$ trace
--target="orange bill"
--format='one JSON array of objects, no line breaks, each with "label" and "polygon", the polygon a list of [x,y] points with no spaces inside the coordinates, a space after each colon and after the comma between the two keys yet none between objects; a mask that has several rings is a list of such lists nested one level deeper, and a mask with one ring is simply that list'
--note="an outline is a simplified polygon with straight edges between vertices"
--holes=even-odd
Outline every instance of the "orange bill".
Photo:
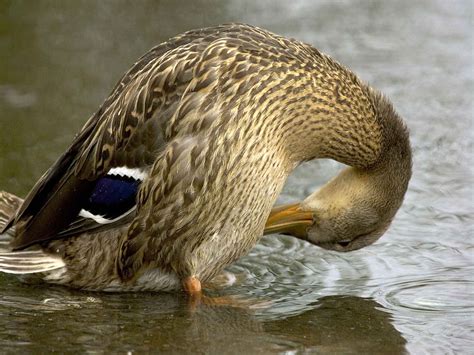
[{"label": "orange bill", "polygon": [[313,224],[313,216],[312,212],[302,210],[299,203],[291,204],[278,206],[272,209],[265,226],[264,234],[278,233],[290,235],[306,240],[307,238],[307,228]]}]

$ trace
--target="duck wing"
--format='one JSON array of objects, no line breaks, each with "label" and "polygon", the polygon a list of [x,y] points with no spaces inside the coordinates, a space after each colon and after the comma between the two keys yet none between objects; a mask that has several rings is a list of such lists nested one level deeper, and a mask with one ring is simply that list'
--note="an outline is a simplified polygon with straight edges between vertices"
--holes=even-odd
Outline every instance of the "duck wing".
[{"label": "duck wing", "polygon": [[[200,53],[223,32],[234,31],[233,26],[223,26],[186,32],[150,50],[122,77],[98,111],[90,118],[67,150],[40,179],[33,188],[16,214],[3,229],[2,233],[14,226],[16,231],[11,246],[17,251],[33,244],[78,234],[99,228],[111,228],[130,221],[135,211],[136,195],[142,181],[147,178],[148,170],[168,141],[182,131],[173,117],[179,105],[185,110],[181,102],[181,97],[191,82]],[[191,94],[187,104],[195,104]]]}]

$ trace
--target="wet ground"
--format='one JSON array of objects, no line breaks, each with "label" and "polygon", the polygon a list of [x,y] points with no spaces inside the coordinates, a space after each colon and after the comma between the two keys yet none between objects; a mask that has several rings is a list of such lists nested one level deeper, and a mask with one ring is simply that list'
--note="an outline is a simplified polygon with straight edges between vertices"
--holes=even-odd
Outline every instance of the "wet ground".
[{"label": "wet ground", "polygon": [[[473,160],[473,11],[471,1],[337,1],[139,1],[135,2],[117,1],[0,1],[0,188],[23,196],[62,151],[126,69],[147,49],[173,35],[189,29],[233,21],[245,22],[309,42],[354,70],[359,76],[388,95],[410,128],[414,153],[414,175],[404,204],[388,233],[375,245],[346,255],[331,252],[282,236],[266,236],[250,254],[228,269],[238,279],[234,285],[218,291],[208,291],[216,295],[237,295],[269,302],[269,307],[254,310],[203,306],[192,312],[182,295],[85,293],[61,288],[23,285],[14,278],[0,274],[0,352],[26,351],[31,352],[141,352],[145,351],[215,353],[262,352],[371,353],[469,353],[474,349]],[[305,163],[291,176],[279,201],[286,202],[303,198],[341,169],[335,162],[322,161]]]}]

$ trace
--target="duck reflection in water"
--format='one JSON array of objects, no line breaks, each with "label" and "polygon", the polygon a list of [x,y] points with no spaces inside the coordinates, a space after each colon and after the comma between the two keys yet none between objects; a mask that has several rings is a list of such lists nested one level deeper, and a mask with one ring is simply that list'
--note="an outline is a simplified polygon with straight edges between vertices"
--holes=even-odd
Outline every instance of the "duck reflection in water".
[{"label": "duck reflection in water", "polygon": [[[32,296],[25,288],[25,295],[8,294],[9,304],[0,303],[0,307],[12,308],[15,304],[25,312],[8,323],[9,335],[12,346],[19,343],[25,344],[24,349],[32,352],[46,348],[52,351],[63,352],[93,349],[97,351],[112,352],[125,349],[136,352],[176,352],[211,353],[257,353],[293,351],[313,351],[319,353],[404,353],[406,341],[392,324],[391,315],[379,304],[373,300],[352,296],[326,296],[305,307],[297,314],[288,316],[281,313],[277,314],[232,307],[203,305],[191,313],[186,302],[179,294],[141,294],[103,295],[93,294],[89,297],[79,292],[51,288],[43,296],[52,301],[46,303],[35,301],[41,293],[37,288]],[[45,336],[43,328],[55,336]],[[8,351],[8,343],[3,350]]]}]

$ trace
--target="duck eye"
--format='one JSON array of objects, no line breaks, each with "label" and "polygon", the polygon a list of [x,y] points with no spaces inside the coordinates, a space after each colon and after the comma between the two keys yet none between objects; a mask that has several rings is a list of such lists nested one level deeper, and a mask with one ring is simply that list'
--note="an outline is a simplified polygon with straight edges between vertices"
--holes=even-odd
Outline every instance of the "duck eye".
[{"label": "duck eye", "polygon": [[347,247],[350,243],[352,241],[348,240],[343,240],[336,243],[342,247]]}]

